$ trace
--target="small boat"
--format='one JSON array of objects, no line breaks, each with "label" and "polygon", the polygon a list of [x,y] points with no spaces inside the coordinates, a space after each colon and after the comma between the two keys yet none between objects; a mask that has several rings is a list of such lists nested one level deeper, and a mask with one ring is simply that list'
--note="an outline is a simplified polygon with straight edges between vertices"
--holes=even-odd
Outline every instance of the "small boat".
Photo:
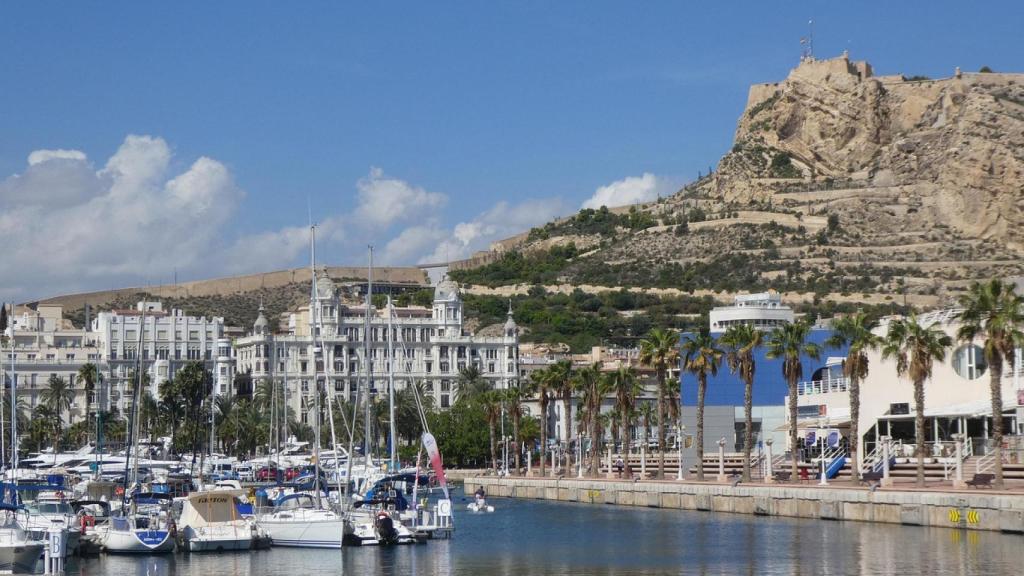
[{"label": "small boat", "polygon": [[44,541],[33,538],[23,527],[25,510],[17,503],[17,494],[15,486],[11,484],[1,484],[0,489],[0,573],[33,573],[44,548]]},{"label": "small boat", "polygon": [[467,505],[467,509],[472,512],[478,513],[483,512],[489,513],[494,512],[494,507],[487,504],[485,499],[481,498],[477,498],[472,502]]},{"label": "small boat", "polygon": [[185,547],[189,552],[248,550],[252,547],[253,540],[257,532],[255,523],[240,516],[236,506],[236,495],[230,489],[191,493],[184,502],[178,524],[182,534],[182,540]]},{"label": "small boat", "polygon": [[62,493],[50,491],[39,493],[35,502],[26,505],[27,518],[23,528],[30,533],[33,538],[40,540],[46,540],[48,531],[55,527],[65,530],[66,555],[72,555],[77,554],[82,534],[82,523],[71,504],[64,499]]},{"label": "small boat", "polygon": [[347,531],[346,544],[359,546],[404,544],[415,543],[417,539],[415,533],[402,523],[402,513],[408,510],[409,506],[401,491],[396,489],[394,483],[399,477],[391,476],[378,481],[364,496],[363,500],[355,502],[346,516]]},{"label": "small boat", "polygon": [[260,516],[258,523],[270,536],[275,546],[318,548],[341,548],[346,525],[342,517],[335,512],[319,505],[310,493],[294,493],[281,497],[272,512]]},{"label": "small boat", "polygon": [[98,540],[105,551],[113,553],[144,554],[173,552],[175,545],[175,528],[168,513],[171,499],[167,494],[143,493],[133,495],[128,509],[123,509],[119,515],[112,516],[105,527],[97,526]]}]

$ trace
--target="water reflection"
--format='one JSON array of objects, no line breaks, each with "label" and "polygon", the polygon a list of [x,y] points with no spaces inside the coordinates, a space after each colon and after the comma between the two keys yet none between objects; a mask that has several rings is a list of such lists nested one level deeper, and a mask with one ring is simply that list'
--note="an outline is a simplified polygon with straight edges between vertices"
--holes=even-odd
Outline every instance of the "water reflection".
[{"label": "water reflection", "polygon": [[494,499],[497,510],[494,514],[458,514],[455,540],[391,549],[347,549],[340,551],[277,549],[247,553],[203,555],[178,555],[148,558],[105,556],[69,565],[69,575],[132,574],[140,576],[289,576],[397,574],[428,576],[437,574],[525,576],[559,574],[573,575],[644,576],[667,573],[788,575],[793,574],[1014,574],[1024,562],[1024,547],[1020,536],[860,523],[781,519],[739,515]]}]

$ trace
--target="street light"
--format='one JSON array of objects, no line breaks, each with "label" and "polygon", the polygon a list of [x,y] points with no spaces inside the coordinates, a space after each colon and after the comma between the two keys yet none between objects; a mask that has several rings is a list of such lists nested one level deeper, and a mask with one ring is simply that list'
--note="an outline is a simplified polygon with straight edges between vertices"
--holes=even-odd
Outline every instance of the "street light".
[{"label": "street light", "polygon": [[819,457],[821,465],[820,480],[819,484],[823,486],[827,486],[826,465],[825,453],[827,448],[828,425],[828,421],[827,417],[819,420],[820,440],[821,447],[820,450]]},{"label": "street light", "polygon": [[677,480],[681,481],[684,479],[683,464],[683,452],[686,427],[685,425],[680,425],[679,432],[677,436],[678,456],[678,463]]}]

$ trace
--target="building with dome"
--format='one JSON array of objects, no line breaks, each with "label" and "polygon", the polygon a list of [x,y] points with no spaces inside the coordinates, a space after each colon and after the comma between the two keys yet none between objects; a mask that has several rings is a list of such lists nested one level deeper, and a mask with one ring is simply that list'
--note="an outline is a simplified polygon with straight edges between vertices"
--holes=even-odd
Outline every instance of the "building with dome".
[{"label": "building with dome", "polygon": [[[485,336],[469,333],[464,324],[463,304],[458,284],[446,278],[437,284],[431,307],[386,305],[371,308],[367,324],[365,305],[346,302],[332,280],[323,272],[317,272],[314,306],[304,305],[287,315],[286,329],[277,334],[261,311],[249,335],[233,342],[238,373],[249,373],[255,385],[269,379],[279,391],[285,386],[288,408],[300,414],[303,422],[307,421],[318,379],[330,396],[352,400],[358,387],[369,380],[371,394],[387,396],[390,370],[397,391],[413,382],[421,383],[437,407],[446,408],[455,402],[460,371],[473,366],[493,388],[506,388],[517,380],[519,331],[510,311],[500,336]],[[389,322],[391,332],[390,351],[388,337]]]}]

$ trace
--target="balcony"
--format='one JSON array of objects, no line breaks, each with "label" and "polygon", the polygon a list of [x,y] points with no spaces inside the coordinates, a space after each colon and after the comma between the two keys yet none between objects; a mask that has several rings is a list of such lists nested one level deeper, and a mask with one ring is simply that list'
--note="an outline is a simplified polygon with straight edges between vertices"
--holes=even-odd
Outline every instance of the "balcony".
[{"label": "balcony", "polygon": [[797,386],[797,392],[798,396],[804,396],[817,394],[841,392],[847,392],[849,383],[849,379],[845,377],[841,377],[833,379],[800,382]]}]

